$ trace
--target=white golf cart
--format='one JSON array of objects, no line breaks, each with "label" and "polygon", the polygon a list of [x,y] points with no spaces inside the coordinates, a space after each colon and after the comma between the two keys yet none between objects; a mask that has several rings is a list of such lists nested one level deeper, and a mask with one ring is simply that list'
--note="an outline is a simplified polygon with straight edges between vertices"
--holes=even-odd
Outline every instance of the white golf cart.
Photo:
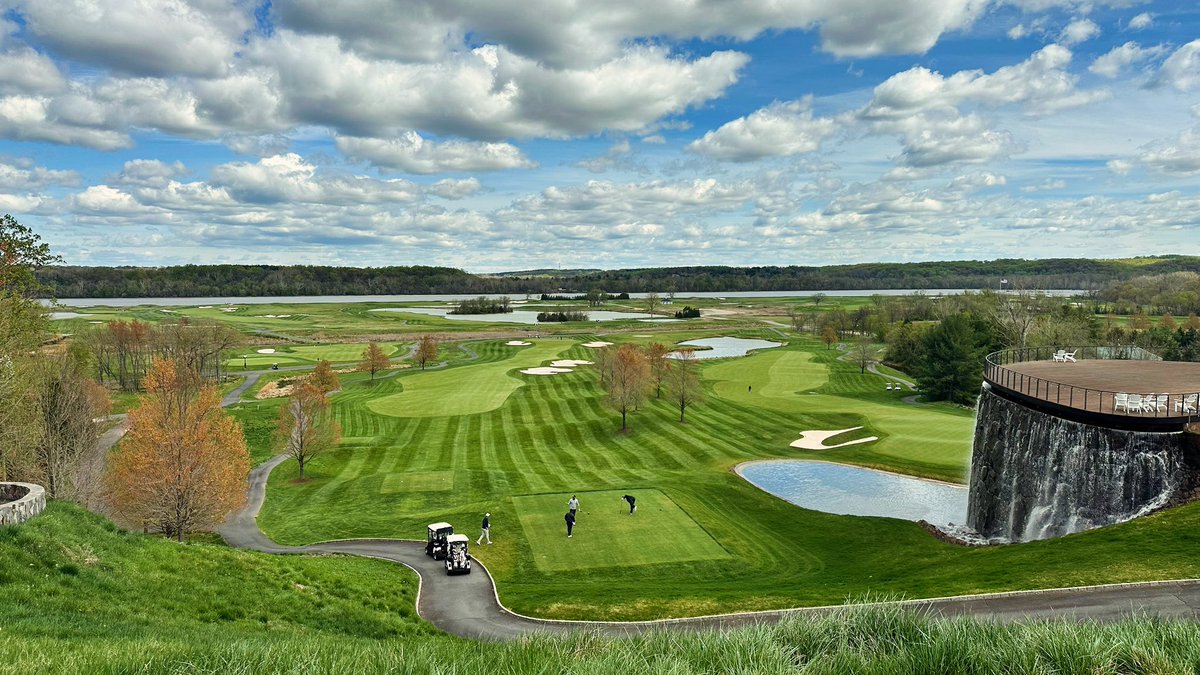
[{"label": "white golf cart", "polygon": [[461,534],[451,534],[446,538],[447,553],[445,559],[446,570],[448,575],[457,574],[471,574],[471,557],[468,551],[468,536]]}]

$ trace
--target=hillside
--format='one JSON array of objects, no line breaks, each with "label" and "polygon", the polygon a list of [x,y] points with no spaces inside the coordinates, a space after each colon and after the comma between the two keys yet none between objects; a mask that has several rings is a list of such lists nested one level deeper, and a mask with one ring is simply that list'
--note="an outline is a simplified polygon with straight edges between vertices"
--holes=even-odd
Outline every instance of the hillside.
[{"label": "hillside", "polygon": [[833,615],[800,618],[776,625],[711,634],[661,633],[625,639],[605,639],[586,632],[566,637],[538,636],[504,644],[469,642],[438,633],[413,615],[415,576],[402,567],[374,560],[271,556],[232,550],[215,543],[176,544],[156,537],[118,531],[111,523],[67,504],[53,502],[45,514],[18,528],[0,529],[0,673],[396,673],[725,673],[788,674],[947,672],[955,663],[954,672],[1092,673],[1101,672],[1162,673],[1188,672],[1200,659],[1200,628],[1193,622],[1167,622],[1145,619],[1107,625],[1061,623],[1003,625],[927,619],[902,610],[853,608]]},{"label": "hillside", "polygon": [[281,296],[306,295],[533,293],[589,290],[597,287],[609,292],[710,292],[967,288],[974,289],[999,288],[1001,280],[1008,280],[1008,288],[1093,290],[1135,276],[1181,271],[1200,271],[1200,257],[1166,256],[1115,260],[1067,259],[870,263],[850,265],[737,267],[721,266],[648,268],[617,270],[537,270],[480,275],[443,267],[388,267],[374,268],[256,265],[193,265],[163,268],[50,266],[36,272],[50,297],[64,298]]}]

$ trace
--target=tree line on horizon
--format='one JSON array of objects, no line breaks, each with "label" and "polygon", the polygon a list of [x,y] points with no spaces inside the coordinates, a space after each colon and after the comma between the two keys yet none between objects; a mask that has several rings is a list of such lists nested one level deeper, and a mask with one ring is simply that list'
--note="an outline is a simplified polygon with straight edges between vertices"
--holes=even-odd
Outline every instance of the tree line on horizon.
[{"label": "tree line on horizon", "polygon": [[642,292],[713,292],[956,288],[971,289],[1007,288],[1100,290],[1135,277],[1183,272],[1200,273],[1200,256],[1164,256],[1124,260],[1066,259],[870,263],[828,266],[770,266],[748,267],[708,266],[647,268],[564,273],[560,276],[544,273],[473,274],[454,268],[425,266],[357,267],[254,265],[189,265],[165,267],[91,267],[50,264],[34,270],[35,278],[49,297],[78,298],[445,294],[575,294],[601,287],[619,293]]}]

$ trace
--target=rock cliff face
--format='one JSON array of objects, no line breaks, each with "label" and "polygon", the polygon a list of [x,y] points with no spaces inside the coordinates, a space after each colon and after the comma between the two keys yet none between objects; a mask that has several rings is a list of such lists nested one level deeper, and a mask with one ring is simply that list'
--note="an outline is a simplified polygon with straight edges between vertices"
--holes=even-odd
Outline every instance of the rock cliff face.
[{"label": "rock cliff face", "polygon": [[967,524],[984,537],[1021,541],[1045,539],[1128,520],[1143,515],[1174,500],[1178,494],[1195,486],[1195,471],[1184,461],[1183,434],[1122,431],[1066,420],[1022,406],[995,394],[986,383],[979,401],[972,457]]}]

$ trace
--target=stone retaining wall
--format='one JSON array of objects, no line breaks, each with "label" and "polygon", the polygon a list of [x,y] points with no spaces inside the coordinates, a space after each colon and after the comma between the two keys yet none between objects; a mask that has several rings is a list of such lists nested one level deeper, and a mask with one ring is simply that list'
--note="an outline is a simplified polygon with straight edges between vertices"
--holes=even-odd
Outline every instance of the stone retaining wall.
[{"label": "stone retaining wall", "polygon": [[44,510],[46,503],[45,489],[39,485],[24,483],[0,483],[0,526],[20,524],[39,514]]}]

